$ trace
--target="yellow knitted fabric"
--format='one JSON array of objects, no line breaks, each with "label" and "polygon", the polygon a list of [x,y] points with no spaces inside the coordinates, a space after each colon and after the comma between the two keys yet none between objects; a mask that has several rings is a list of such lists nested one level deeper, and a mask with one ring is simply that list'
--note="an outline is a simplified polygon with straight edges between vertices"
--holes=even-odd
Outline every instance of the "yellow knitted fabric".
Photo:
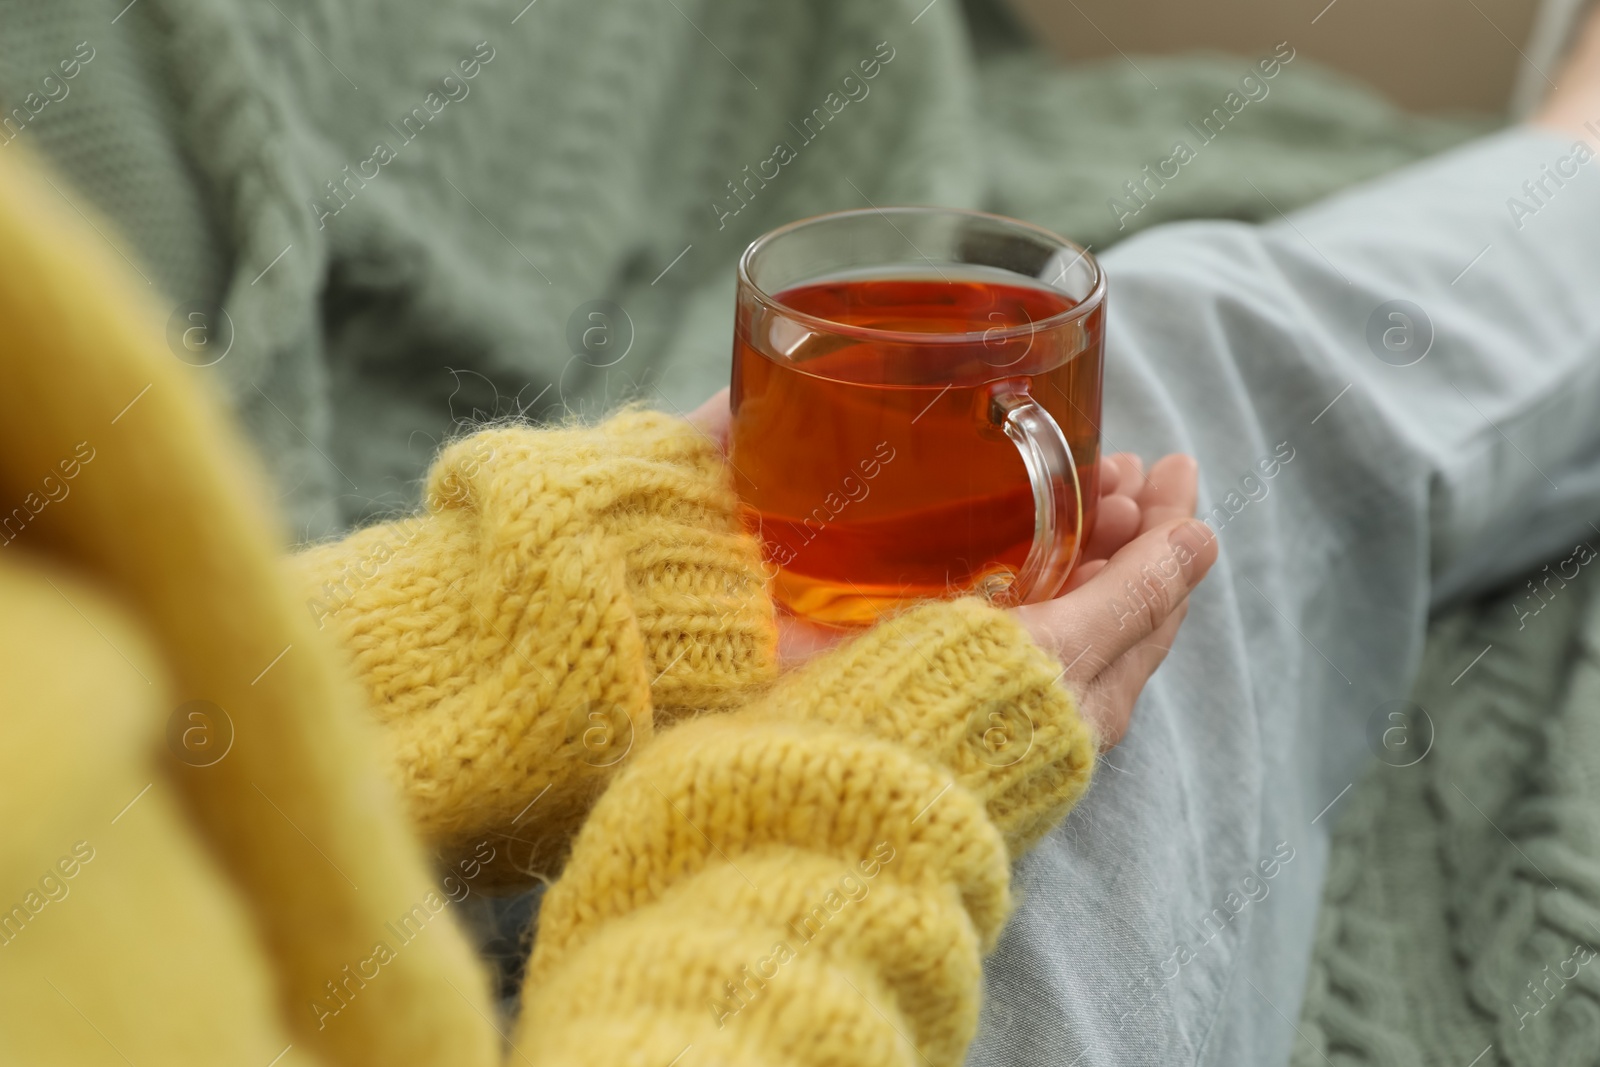
[{"label": "yellow knitted fabric", "polygon": [[[1093,766],[1094,739],[1055,680],[1059,668],[1003,613],[972,601],[922,606],[773,682],[773,617],[715,451],[679,422],[636,411],[593,430],[494,429],[451,446],[433,471],[426,512],[285,561],[261,484],[197,371],[171,358],[161,329],[104,243],[13,153],[0,160],[0,322],[6,323],[8,387],[0,398],[0,814],[0,1063],[350,1065],[465,1065],[958,1064],[976,1025],[982,957],[1008,914],[1008,862],[1082,794]],[[456,888],[499,865],[542,872],[571,852],[546,899],[520,1017],[510,1041],[499,1034],[484,972],[461,935],[426,849],[449,852]],[[190,701],[205,701],[231,729],[227,747],[194,760],[183,739]]]},{"label": "yellow knitted fabric", "polygon": [[585,823],[564,876],[545,896],[517,1040],[553,1049],[559,1062],[634,1064],[669,1062],[689,1045],[702,1064],[958,1064],[976,1028],[981,953],[992,947],[1008,912],[1008,855],[1054,822],[1087,787],[1097,743],[1056,681],[1060,669],[1002,612],[970,600],[918,607],[788,677],[749,709],[672,729],[621,773]]},{"label": "yellow knitted fabric", "polygon": [[[0,1063],[83,1065],[139,1064],[266,1063],[292,1042],[298,1045],[279,1065],[327,1063],[290,1033],[277,986],[280,975],[247,903],[189,818],[186,797],[157,767],[164,705],[172,692],[157,645],[138,617],[66,567],[35,558],[20,563],[24,533],[0,555],[0,708],[4,709],[0,768],[0,987]],[[94,477],[103,448],[75,482]],[[76,504],[76,492],[48,506]]]},{"label": "yellow knitted fabric", "polygon": [[[142,282],[13,147],[0,162],[0,316],[6,385],[0,392],[0,509],[8,522],[0,552],[6,631],[0,635],[0,677],[7,679],[0,742],[0,905],[18,932],[0,942],[0,1063],[153,1065],[318,1064],[488,1065],[500,1059],[500,1041],[484,1020],[493,1010],[484,971],[449,918],[434,919],[328,1020],[312,1010],[347,967],[369,958],[385,925],[439,894],[424,853],[374,756],[379,740],[333,641],[318,632],[284,567],[280,528],[261,503],[273,499],[198,371],[174,359]],[[175,709],[199,699],[225,712],[235,735],[224,756],[207,767],[180,762],[166,739]],[[45,876],[82,840],[96,851],[57,901]]]},{"label": "yellow knitted fabric", "polygon": [[687,711],[723,711],[735,705],[775,674],[776,631],[755,544],[739,530],[734,495],[714,444],[684,421],[633,410],[594,428],[536,432],[515,426],[483,431],[445,450],[429,476],[425,512],[301,554],[309,614],[348,647],[385,733],[386,761],[408,799],[419,832],[450,856],[471,853],[487,840],[498,856],[484,876],[492,883],[553,871],[594,796],[635,747],[647,745],[658,726]]}]

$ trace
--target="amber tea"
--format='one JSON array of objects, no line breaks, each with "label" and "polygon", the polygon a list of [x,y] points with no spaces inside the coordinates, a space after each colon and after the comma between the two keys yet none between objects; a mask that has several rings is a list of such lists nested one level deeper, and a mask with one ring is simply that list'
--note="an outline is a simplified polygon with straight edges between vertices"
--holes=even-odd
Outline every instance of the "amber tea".
[{"label": "amber tea", "polygon": [[[1092,280],[1078,296],[1043,277],[970,261],[843,270],[766,293],[748,293],[742,276],[731,386],[733,418],[730,452],[746,517],[776,569],[774,596],[794,614],[834,625],[860,625],[909,600],[979,591],[1023,601],[1054,595],[1092,523],[1097,499],[1103,334],[1103,284],[1091,260]],[[978,249],[1005,252],[1005,242],[992,240]],[[1039,267],[1051,268],[1052,260],[1036,252]],[[1066,245],[1081,265],[1087,254]]]}]

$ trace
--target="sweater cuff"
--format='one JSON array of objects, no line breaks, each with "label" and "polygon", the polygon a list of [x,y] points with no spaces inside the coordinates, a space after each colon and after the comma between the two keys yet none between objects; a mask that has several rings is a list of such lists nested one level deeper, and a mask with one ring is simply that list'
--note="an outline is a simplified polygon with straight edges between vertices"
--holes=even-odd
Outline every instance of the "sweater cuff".
[{"label": "sweater cuff", "polygon": [[757,542],[741,528],[737,502],[720,449],[702,432],[684,420],[644,409],[628,409],[597,427],[539,431],[511,428],[484,431],[445,450],[430,479],[429,500],[434,507],[508,493],[547,513],[525,516],[523,522],[558,521],[562,512],[578,512],[609,544],[609,554],[620,560],[643,647],[655,719],[663,723],[691,713],[728,710],[747,701],[751,692],[777,676],[777,630]]},{"label": "sweater cuff", "polygon": [[[901,746],[812,722],[771,720],[744,713],[704,717],[669,730],[616,777],[579,833],[569,866],[544,896],[524,990],[519,1037],[552,1052],[552,1062],[666,1065],[691,1044],[702,1064],[926,1064],[956,1067],[977,1026],[982,953],[993,949],[1010,908],[1007,847],[977,798],[950,781],[949,772]],[[915,1061],[905,1055],[907,1040],[921,1053]]]},{"label": "sweater cuff", "polygon": [[658,723],[696,712],[730,710],[746,702],[752,690],[773,680],[777,673],[777,626],[758,542],[744,530],[723,451],[701,431],[683,419],[634,408],[615,416],[599,427],[607,442],[607,475],[616,493],[599,516],[619,547],[652,675],[651,696]]},{"label": "sweater cuff", "polygon": [[1003,833],[1013,858],[1027,850],[1065,815],[1089,787],[1098,751],[1098,736],[1080,716],[1073,696],[1059,682],[1063,670],[1009,615],[975,598],[926,604],[887,619],[857,639],[784,678],[762,702],[773,715],[802,716],[905,745],[950,770],[958,783],[985,802],[990,818]]}]

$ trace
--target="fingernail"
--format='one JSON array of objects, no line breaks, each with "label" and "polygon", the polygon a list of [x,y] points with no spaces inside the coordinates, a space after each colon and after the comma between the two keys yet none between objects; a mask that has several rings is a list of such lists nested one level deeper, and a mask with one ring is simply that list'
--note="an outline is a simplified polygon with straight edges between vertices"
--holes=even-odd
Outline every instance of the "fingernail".
[{"label": "fingernail", "polygon": [[1200,570],[1199,562],[1204,548],[1215,536],[1205,523],[1195,519],[1188,519],[1173,528],[1169,535],[1169,542],[1179,562],[1186,583],[1193,585]]}]

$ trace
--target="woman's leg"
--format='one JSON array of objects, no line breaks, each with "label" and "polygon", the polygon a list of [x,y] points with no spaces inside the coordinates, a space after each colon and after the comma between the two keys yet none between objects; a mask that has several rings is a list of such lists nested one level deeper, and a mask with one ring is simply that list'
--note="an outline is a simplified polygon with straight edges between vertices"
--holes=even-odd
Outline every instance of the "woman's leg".
[{"label": "woman's leg", "polygon": [[1189,451],[1202,462],[1202,515],[1216,526],[1223,550],[1164,668],[1150,683],[1130,733],[1074,816],[1021,865],[1019,912],[988,971],[990,1007],[972,1064],[1283,1064],[1289,1055],[1337,803],[1369,757],[1365,724],[1381,703],[1407,695],[1431,604],[1488,587],[1586,537],[1600,546],[1600,399],[1600,160],[1572,134],[1520,128],[1432,160],[1265,227],[1210,223],[1169,226],[1130,241],[1104,257],[1110,280],[1106,447],[1150,454]]}]

